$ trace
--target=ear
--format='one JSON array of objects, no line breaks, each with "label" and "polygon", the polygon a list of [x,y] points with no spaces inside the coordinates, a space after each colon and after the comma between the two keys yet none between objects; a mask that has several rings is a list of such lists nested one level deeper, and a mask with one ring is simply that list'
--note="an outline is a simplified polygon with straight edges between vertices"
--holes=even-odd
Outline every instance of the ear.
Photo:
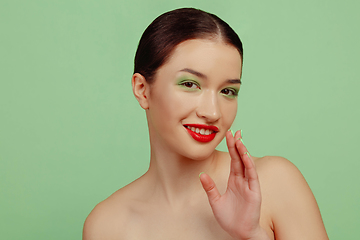
[{"label": "ear", "polygon": [[133,93],[142,108],[146,110],[147,109],[149,108],[148,98],[149,96],[149,85],[146,81],[145,77],[142,75],[138,73],[135,73],[132,77],[132,81],[131,79],[132,85]]}]

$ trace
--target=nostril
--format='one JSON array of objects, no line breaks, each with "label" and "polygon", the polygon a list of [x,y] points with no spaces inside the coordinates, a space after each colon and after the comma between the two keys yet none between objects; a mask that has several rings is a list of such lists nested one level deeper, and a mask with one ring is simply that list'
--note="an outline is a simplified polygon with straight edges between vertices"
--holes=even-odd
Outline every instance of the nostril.
[{"label": "nostril", "polygon": [[217,120],[221,117],[219,105],[217,97],[217,93],[214,91],[208,91],[202,95],[202,99],[200,101],[196,112],[198,117],[206,119],[207,122],[213,122]]},{"label": "nostril", "polygon": [[198,110],[197,115],[199,118],[203,118],[210,122],[218,120],[221,116],[220,112],[219,111],[215,111],[214,110],[210,111],[199,111]]}]

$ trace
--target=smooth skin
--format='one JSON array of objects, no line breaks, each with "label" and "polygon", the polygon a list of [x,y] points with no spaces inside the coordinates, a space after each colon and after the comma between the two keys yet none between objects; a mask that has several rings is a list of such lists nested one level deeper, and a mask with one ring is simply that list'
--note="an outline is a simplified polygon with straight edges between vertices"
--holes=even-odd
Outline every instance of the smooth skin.
[{"label": "smooth skin", "polygon": [[[137,73],[132,78],[133,92],[141,107],[145,109],[148,122],[151,150],[150,168],[143,176],[119,190],[97,205],[85,221],[82,240],[117,239],[150,239],[163,240],[176,239],[217,240],[238,239],[323,240],[328,239],[315,198],[305,180],[297,168],[289,161],[280,157],[268,157],[256,158],[249,154],[238,131],[233,135],[229,130],[235,118],[237,107],[236,89],[240,89],[240,84],[235,80],[241,77],[241,58],[236,49],[219,39],[197,39],[185,41],[177,46],[168,62],[158,69],[154,82],[150,86],[143,76]],[[214,139],[207,143],[199,143],[191,137],[184,126],[188,124],[215,125],[219,130]],[[225,136],[229,152],[218,152],[215,148]]]}]

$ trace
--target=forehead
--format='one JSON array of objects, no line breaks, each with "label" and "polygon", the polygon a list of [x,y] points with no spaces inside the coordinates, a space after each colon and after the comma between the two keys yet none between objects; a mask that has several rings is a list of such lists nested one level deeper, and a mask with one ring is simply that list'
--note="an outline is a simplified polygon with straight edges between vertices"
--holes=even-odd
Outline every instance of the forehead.
[{"label": "forehead", "polygon": [[158,69],[157,76],[160,77],[164,75],[170,76],[178,73],[181,69],[188,68],[195,70],[209,76],[213,76],[219,78],[240,78],[241,72],[241,58],[237,49],[233,46],[225,43],[219,40],[199,39],[191,39],[183,42],[176,46],[176,47],[166,63]]}]

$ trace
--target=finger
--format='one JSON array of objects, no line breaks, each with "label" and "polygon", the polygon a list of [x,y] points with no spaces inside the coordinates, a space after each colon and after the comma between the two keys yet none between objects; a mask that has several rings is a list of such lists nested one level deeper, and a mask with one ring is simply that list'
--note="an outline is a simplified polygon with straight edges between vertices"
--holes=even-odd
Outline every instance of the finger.
[{"label": "finger", "polygon": [[250,189],[254,191],[258,191],[260,188],[258,176],[256,170],[256,168],[251,156],[247,150],[246,148],[241,141],[237,141],[236,144],[237,149],[241,149],[238,151],[243,151],[244,148],[246,151],[241,153],[241,158],[245,168],[246,176],[248,180],[249,186]]},{"label": "finger", "polygon": [[234,136],[235,140],[239,140],[242,139],[242,130],[239,130],[238,132],[237,130]]},{"label": "finger", "polygon": [[200,175],[200,180],[204,189],[207,194],[209,201],[210,205],[214,204],[218,200],[219,200],[221,196],[214,182],[208,174],[203,173],[201,174]]},{"label": "finger", "polygon": [[[241,161],[240,156],[235,144],[235,140],[230,131],[229,130],[226,134],[226,141],[228,149],[231,159],[231,167],[230,174],[234,174],[234,175],[243,177],[244,175],[244,167],[242,162]],[[235,136],[239,133],[237,132],[236,131]]]},{"label": "finger", "polygon": [[236,148],[240,155],[241,157],[243,153],[247,152],[247,150],[245,146],[241,135],[241,131],[237,131],[235,134],[234,139],[235,137],[235,143],[240,142],[242,143],[240,145],[236,145]]},{"label": "finger", "polygon": [[[245,153],[248,152],[248,151],[244,144],[240,131],[238,131],[238,133],[237,131],[235,135],[236,143],[235,141],[236,148],[239,153],[240,157]],[[254,163],[252,159],[251,157],[251,161]],[[241,142],[242,143],[237,143],[237,142]]]}]

